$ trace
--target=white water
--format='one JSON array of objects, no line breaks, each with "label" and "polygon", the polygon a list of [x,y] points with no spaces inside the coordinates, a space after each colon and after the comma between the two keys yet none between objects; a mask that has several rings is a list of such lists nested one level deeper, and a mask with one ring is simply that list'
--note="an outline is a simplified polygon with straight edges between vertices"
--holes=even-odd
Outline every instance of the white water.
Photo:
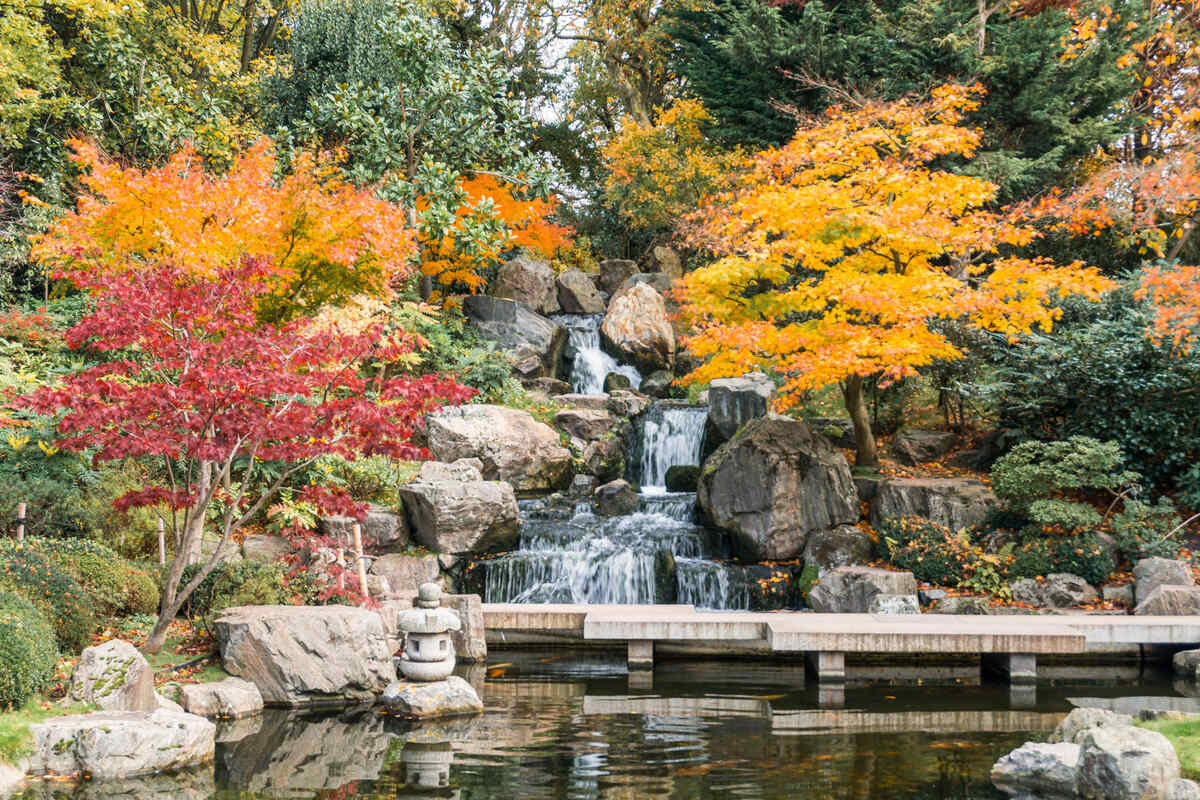
[{"label": "white water", "polygon": [[559,314],[553,317],[554,321],[567,327],[569,332],[569,350],[574,354],[570,378],[573,393],[598,394],[603,393],[604,380],[609,373],[617,373],[628,377],[633,388],[640,387],[641,375],[633,366],[619,363],[601,349],[600,328],[603,319],[602,315]]},{"label": "white water", "polygon": [[641,475],[642,492],[658,493],[666,491],[666,472],[672,466],[699,465],[701,455],[707,411],[706,407],[680,407],[655,404],[646,414],[643,424]]}]

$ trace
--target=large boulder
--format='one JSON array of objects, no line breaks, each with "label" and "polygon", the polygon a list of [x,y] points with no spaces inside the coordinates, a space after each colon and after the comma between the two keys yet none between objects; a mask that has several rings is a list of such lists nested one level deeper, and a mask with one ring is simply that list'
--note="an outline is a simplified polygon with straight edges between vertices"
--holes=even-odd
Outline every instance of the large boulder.
[{"label": "large boulder", "polygon": [[379,557],[371,563],[370,574],[386,581],[386,591],[393,593],[403,593],[416,590],[422,583],[435,582],[439,579],[440,567],[437,556],[432,554],[420,555],[408,553],[395,553]]},{"label": "large boulder", "polygon": [[618,421],[605,409],[569,408],[558,412],[554,419],[554,424],[571,436],[584,441],[594,441],[613,431]]},{"label": "large boulder", "polygon": [[1023,579],[1012,582],[1011,587],[1013,600],[1040,608],[1070,608],[1095,601],[1098,597],[1096,590],[1081,577],[1066,573],[1057,573],[1045,576],[1045,580]]},{"label": "large boulder", "polygon": [[672,369],[674,365],[676,345],[674,334],[662,296],[648,284],[636,284],[619,292],[612,298],[601,328],[603,340],[619,359],[633,364],[644,373]]},{"label": "large boulder", "polygon": [[427,435],[429,448],[438,460],[453,461],[462,458],[478,458],[483,466],[482,474],[486,479],[508,481],[518,491],[537,491],[561,488],[569,483],[571,472],[571,454],[551,427],[534,419],[527,411],[500,406],[479,404],[446,408],[427,416]]},{"label": "large boulder", "polygon": [[863,566],[847,566],[833,569],[822,576],[810,591],[808,601],[811,608],[818,613],[866,613],[870,610],[872,602],[878,595],[916,595],[917,585],[912,572],[898,572]]},{"label": "large boulder", "polygon": [[750,422],[709,457],[702,468],[698,489],[698,503],[711,522],[733,534],[734,549],[739,557],[752,561],[792,559],[802,551],[810,534],[857,522],[860,510],[846,457],[801,421],[773,414]]},{"label": "large boulder", "polygon": [[243,557],[248,561],[269,564],[278,562],[291,553],[293,548],[286,537],[260,534],[251,534],[244,537],[242,544]]},{"label": "large boulder", "polygon": [[246,606],[226,609],[212,625],[226,671],[256,684],[266,704],[297,707],[370,701],[397,677],[380,616],[369,610],[345,606]]},{"label": "large boulder", "polygon": [[264,700],[259,690],[253,683],[236,677],[230,677],[221,681],[195,684],[184,684],[180,686],[180,697],[183,708],[190,713],[210,718],[234,719],[246,717],[261,713],[264,708]]},{"label": "large boulder", "polygon": [[906,429],[896,435],[891,443],[891,450],[899,462],[910,466],[939,460],[952,449],[958,438],[953,432]]},{"label": "large boulder", "polygon": [[84,649],[73,674],[69,695],[76,702],[96,705],[106,711],[154,711],[158,706],[155,691],[153,671],[145,658],[131,643],[118,639],[113,639],[102,644]]},{"label": "large boulder", "polygon": [[1200,615],[1200,587],[1189,586],[1163,585],[1158,587],[1135,607],[1133,613],[1137,615],[1168,616],[1183,616]]},{"label": "large boulder", "polygon": [[990,776],[994,785],[1007,795],[1023,798],[1042,798],[1046,800],[1064,800],[1076,797],[1075,787],[1077,770],[1081,749],[1078,744],[1064,743],[1049,744],[1030,742],[1004,756],[995,763]]},{"label": "large boulder", "polygon": [[594,277],[598,289],[609,295],[616,293],[629,277],[639,272],[639,268],[635,261],[620,259],[607,259],[599,263],[597,272]]},{"label": "large boulder", "polygon": [[519,532],[518,508],[512,485],[504,481],[442,479],[424,480],[419,477],[415,481],[400,487],[399,494],[410,520],[414,538],[423,546],[436,552],[458,554],[495,552],[509,549],[516,544]]},{"label": "large boulder", "polygon": [[103,711],[89,714],[56,717],[31,726],[33,746],[29,770],[34,775],[57,775],[86,774],[96,781],[123,778],[181,768],[213,760],[215,745],[215,727],[212,722],[192,714],[164,711],[143,712]]},{"label": "large boulder", "polygon": [[1185,561],[1155,557],[1140,559],[1134,566],[1133,575],[1135,583],[1134,594],[1135,604],[1140,604],[1152,594],[1156,588],[1163,585],[1176,586],[1195,586],[1194,575],[1190,565]]},{"label": "large boulder", "polygon": [[774,382],[762,372],[755,372],[736,378],[725,378],[712,381],[709,388],[708,401],[709,405],[708,420],[712,430],[716,432],[718,441],[727,441],[747,422],[767,415],[776,388]]},{"label": "large boulder", "polygon": [[558,288],[554,271],[547,262],[525,255],[519,255],[500,266],[495,278],[489,282],[488,293],[492,297],[508,299],[521,303],[542,314],[550,314],[560,312],[560,305],[558,299]]},{"label": "large boulder", "polygon": [[652,248],[651,252],[653,263],[657,271],[665,274],[673,279],[682,278],[683,270],[683,263],[681,255],[676,249],[663,245],[657,245]]},{"label": "large boulder", "polygon": [[1095,728],[1104,727],[1124,727],[1133,725],[1132,716],[1105,709],[1085,707],[1074,709],[1061,721],[1049,737],[1049,742],[1063,742],[1081,744],[1085,733]]},{"label": "large boulder", "polygon": [[1180,776],[1180,765],[1174,748],[1162,734],[1133,726],[1104,726],[1090,729],[1081,735],[1077,779],[1077,788],[1079,795],[1090,800],[1150,800],[1164,797],[1169,784]]},{"label": "large boulder", "polygon": [[880,482],[870,508],[870,522],[876,527],[887,517],[918,516],[940,524],[956,531],[981,523],[996,503],[995,495],[981,481],[959,478],[892,478]]},{"label": "large boulder", "polygon": [[[411,546],[411,534],[405,516],[383,506],[373,505],[368,508],[365,518],[360,522],[360,532],[365,552],[372,554],[379,554],[399,551]],[[347,544],[353,541],[353,525],[357,522],[354,518],[343,516],[331,516],[321,519],[321,525],[325,535]]]},{"label": "large boulder", "polygon": [[806,565],[815,565],[821,573],[838,567],[865,564],[873,557],[874,543],[869,534],[854,525],[841,525],[831,530],[815,531],[808,536],[801,556]]},{"label": "large boulder", "polygon": [[591,277],[576,268],[563,272],[557,279],[557,301],[565,313],[588,314],[599,314],[605,311],[604,301]]},{"label": "large boulder", "polygon": [[483,339],[494,342],[499,348],[512,352],[521,361],[533,355],[537,362],[531,373],[528,367],[519,370],[523,378],[532,380],[541,377],[556,377],[567,338],[567,329],[518,302],[481,295],[474,295],[464,298],[463,307],[468,323]]}]

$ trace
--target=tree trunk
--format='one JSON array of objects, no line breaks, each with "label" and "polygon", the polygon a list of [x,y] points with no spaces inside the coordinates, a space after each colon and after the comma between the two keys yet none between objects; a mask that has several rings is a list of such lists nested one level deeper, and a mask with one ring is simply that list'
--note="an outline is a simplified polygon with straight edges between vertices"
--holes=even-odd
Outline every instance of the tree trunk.
[{"label": "tree trunk", "polygon": [[863,377],[858,375],[850,375],[842,385],[844,403],[853,424],[856,446],[856,466],[873,468],[879,466],[878,452],[867,409],[863,397]]}]

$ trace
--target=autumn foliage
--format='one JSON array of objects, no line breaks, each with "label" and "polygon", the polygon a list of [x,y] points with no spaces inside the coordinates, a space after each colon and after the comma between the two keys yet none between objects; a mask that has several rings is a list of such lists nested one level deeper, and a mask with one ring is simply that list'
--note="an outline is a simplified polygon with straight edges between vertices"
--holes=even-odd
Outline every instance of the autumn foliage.
[{"label": "autumn foliage", "polygon": [[105,157],[92,142],[73,141],[73,160],[84,173],[82,180],[87,190],[80,195],[76,209],[59,219],[36,244],[33,253],[50,271],[87,269],[119,275],[159,269],[166,262],[199,279],[211,279],[251,258],[274,265],[263,277],[271,285],[256,297],[263,317],[278,321],[357,295],[390,296],[394,284],[408,274],[414,250],[413,237],[402,208],[380,199],[371,188],[359,189],[346,182],[333,163],[300,154],[291,166],[291,172],[280,180],[275,179],[276,160],[269,140],[264,139],[233,158],[228,170],[219,174],[207,171],[194,150],[183,149],[157,169],[125,167]]},{"label": "autumn foliage", "polygon": [[886,382],[913,375],[936,360],[954,360],[964,355],[937,326],[943,320],[959,320],[1013,337],[1050,326],[1058,313],[1050,303],[1057,293],[1076,292],[1095,299],[1110,285],[1093,269],[1021,257],[1018,249],[1034,240],[1037,232],[990,208],[998,189],[993,183],[938,168],[946,158],[971,159],[981,134],[961,124],[965,113],[974,108],[980,89],[946,85],[924,102],[869,103],[855,110],[835,108],[819,123],[802,127],[786,146],[758,153],[738,190],[717,197],[691,219],[690,242],[717,253],[719,260],[687,275],[680,284],[685,313],[696,326],[686,345],[706,362],[686,378],[694,383],[766,368],[783,377],[779,401],[784,407],[796,403],[806,391],[842,381],[858,440],[860,463],[873,463],[876,458],[859,391],[863,377],[880,375]]}]

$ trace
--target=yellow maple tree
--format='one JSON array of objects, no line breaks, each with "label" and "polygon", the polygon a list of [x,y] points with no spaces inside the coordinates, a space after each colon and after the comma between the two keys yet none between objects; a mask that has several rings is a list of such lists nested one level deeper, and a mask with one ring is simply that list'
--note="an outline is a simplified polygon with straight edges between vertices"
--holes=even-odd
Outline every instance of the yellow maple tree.
[{"label": "yellow maple tree", "polygon": [[683,277],[679,291],[683,313],[693,327],[684,344],[706,362],[684,379],[700,383],[765,367],[783,379],[777,402],[784,408],[797,402],[805,392],[839,382],[855,429],[858,465],[875,466],[879,459],[862,394],[864,378],[878,375],[885,383],[916,374],[934,361],[957,359],[964,355],[936,326],[940,320],[957,320],[1012,336],[1050,327],[1059,313],[1051,303],[1057,293],[1077,293],[1097,299],[1111,283],[1083,264],[1061,265],[1019,254],[1038,234],[991,207],[998,186],[939,168],[948,158],[969,159],[976,153],[981,133],[963,125],[963,115],[976,107],[981,88],[950,85],[934,89],[929,99],[867,104],[855,109],[832,108],[824,119],[802,126],[789,144],[757,154],[736,190],[715,197],[689,220],[689,243],[717,254],[718,260]]}]

